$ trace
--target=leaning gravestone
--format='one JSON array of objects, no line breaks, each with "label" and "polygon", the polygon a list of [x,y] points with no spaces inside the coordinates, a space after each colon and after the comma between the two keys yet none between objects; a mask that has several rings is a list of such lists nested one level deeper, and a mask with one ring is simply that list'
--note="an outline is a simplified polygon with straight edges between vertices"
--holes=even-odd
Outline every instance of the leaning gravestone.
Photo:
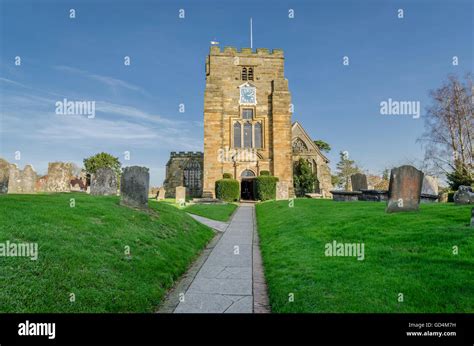
[{"label": "leaning gravestone", "polygon": [[288,200],[289,198],[289,187],[287,182],[282,182],[278,181],[276,184],[276,200]]},{"label": "leaning gravestone", "polygon": [[366,190],[368,189],[367,178],[365,174],[357,173],[352,175],[351,174],[351,179],[352,191],[359,191]]},{"label": "leaning gravestone", "polygon": [[175,197],[176,199],[176,203],[180,204],[185,203],[186,199],[186,187],[181,186],[177,186],[179,187],[176,187]]},{"label": "leaning gravestone", "polygon": [[72,175],[72,163],[56,162],[49,162],[48,165],[48,178],[46,184],[46,192],[70,192],[70,182]]},{"label": "leaning gravestone", "polygon": [[453,197],[453,200],[455,204],[469,204],[474,203],[474,194],[471,187],[469,186],[461,185],[455,193]]},{"label": "leaning gravestone", "polygon": [[133,166],[123,168],[121,180],[121,204],[126,206],[140,208],[148,208],[149,175],[149,169],[145,167]]},{"label": "leaning gravestone", "polygon": [[10,164],[5,160],[1,158],[0,159],[0,194],[4,194],[8,192],[8,184],[10,172]]},{"label": "leaning gravestone", "polygon": [[422,189],[421,194],[432,195],[438,195],[438,183],[436,178],[432,176],[425,175],[423,179]]},{"label": "leaning gravestone", "polygon": [[395,212],[411,211],[418,210],[420,201],[420,197],[424,173],[412,166],[405,165],[391,170],[389,189],[389,198],[386,212],[390,213]]},{"label": "leaning gravestone", "polygon": [[115,172],[110,168],[99,168],[95,173],[91,175],[91,184],[90,195],[117,195],[117,177]]},{"label": "leaning gravestone", "polygon": [[437,202],[439,198],[438,193],[438,185],[437,178],[432,176],[425,175],[423,179],[423,181],[421,193],[421,201],[422,203],[431,202]]},{"label": "leaning gravestone", "polygon": [[15,163],[11,166],[10,164],[8,189],[8,193],[20,193],[31,194],[35,193],[35,188],[37,176],[36,173],[31,165],[26,165],[23,171],[19,170]]},{"label": "leaning gravestone", "polygon": [[158,200],[164,200],[165,198],[166,191],[164,187],[161,187],[158,192],[157,199]]}]

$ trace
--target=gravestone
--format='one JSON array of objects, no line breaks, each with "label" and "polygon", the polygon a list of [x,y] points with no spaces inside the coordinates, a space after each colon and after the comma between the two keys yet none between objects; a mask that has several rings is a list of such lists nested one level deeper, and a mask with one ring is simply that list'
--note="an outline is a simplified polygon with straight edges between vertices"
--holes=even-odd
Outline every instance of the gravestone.
[{"label": "gravestone", "polygon": [[176,189],[175,193],[176,203],[181,204],[185,203],[186,199],[186,187],[181,186],[177,186]]},{"label": "gravestone", "polygon": [[474,203],[474,194],[471,187],[469,186],[461,185],[455,193],[453,197],[453,200],[455,204],[469,204]]},{"label": "gravestone", "polygon": [[283,182],[278,181],[276,184],[276,200],[288,200],[289,198],[289,187],[287,182]]},{"label": "gravestone", "polygon": [[99,168],[95,173],[91,175],[91,182],[90,195],[117,195],[117,176],[113,169],[109,168]]},{"label": "gravestone", "polygon": [[472,208],[471,211],[471,218],[470,227],[474,227],[474,208]]},{"label": "gravestone", "polygon": [[148,208],[148,202],[149,180],[150,177],[148,168],[137,166],[130,166],[123,169],[121,180],[121,204],[126,206],[140,208]]},{"label": "gravestone", "polygon": [[31,194],[35,193],[35,186],[37,177],[36,173],[31,165],[26,165],[23,171],[18,169],[18,167],[14,164],[10,166],[9,174],[8,193],[18,193]]},{"label": "gravestone", "polygon": [[438,185],[437,178],[435,177],[425,175],[423,179],[423,181],[421,193],[421,201],[422,203],[426,203],[437,202],[438,200]]},{"label": "gravestone", "polygon": [[161,187],[158,192],[157,199],[158,200],[164,200],[165,198],[166,191],[164,187]]},{"label": "gravestone", "polygon": [[398,167],[391,170],[389,189],[389,198],[386,210],[387,213],[419,210],[420,197],[424,173],[412,166],[406,165],[404,166]]},{"label": "gravestone", "polygon": [[359,191],[366,190],[368,189],[367,178],[365,174],[357,173],[352,175],[351,174],[351,179],[352,191]]},{"label": "gravestone", "polygon": [[72,175],[72,163],[56,162],[49,162],[48,165],[48,178],[46,184],[46,192],[70,192],[70,182]]},{"label": "gravestone", "polygon": [[5,160],[0,158],[0,194],[4,194],[8,192],[8,184],[10,172],[10,164]]},{"label": "gravestone", "polygon": [[437,178],[432,176],[425,175],[423,179],[422,189],[421,194],[432,195],[438,195],[438,185]]}]

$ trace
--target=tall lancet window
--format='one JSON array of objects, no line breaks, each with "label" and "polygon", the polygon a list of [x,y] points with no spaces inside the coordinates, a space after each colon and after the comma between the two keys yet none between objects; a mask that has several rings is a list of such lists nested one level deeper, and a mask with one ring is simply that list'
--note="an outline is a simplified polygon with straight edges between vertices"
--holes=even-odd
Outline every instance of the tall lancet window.
[{"label": "tall lancet window", "polygon": [[244,67],[242,69],[241,77],[243,81],[246,81],[248,78],[247,69],[248,68]]},{"label": "tall lancet window", "polygon": [[239,148],[242,146],[241,143],[241,125],[239,122],[235,122],[233,128],[234,126],[234,146],[235,148]]},{"label": "tall lancet window", "polygon": [[257,148],[262,148],[262,127],[261,123],[257,122],[254,126],[254,135],[255,143],[254,147]]},{"label": "tall lancet window", "polygon": [[244,125],[244,148],[252,148],[252,125],[250,122],[246,122]]}]

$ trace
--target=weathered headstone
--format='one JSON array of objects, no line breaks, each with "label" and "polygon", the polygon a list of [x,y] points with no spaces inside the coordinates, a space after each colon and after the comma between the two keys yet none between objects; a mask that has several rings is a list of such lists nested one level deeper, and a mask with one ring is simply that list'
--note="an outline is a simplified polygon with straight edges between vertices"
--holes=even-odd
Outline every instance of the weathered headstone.
[{"label": "weathered headstone", "polygon": [[418,210],[420,201],[420,197],[424,173],[412,166],[405,165],[391,170],[389,189],[389,198],[386,210],[387,213]]},{"label": "weathered headstone", "polygon": [[356,191],[367,190],[368,188],[367,180],[367,176],[365,174],[357,173],[352,175],[351,174],[351,179],[352,191]]},{"label": "weathered headstone", "polygon": [[1,158],[0,159],[0,194],[4,194],[8,192],[8,184],[10,172],[10,164],[5,160]]},{"label": "weathered headstone", "polygon": [[117,176],[113,169],[109,168],[99,168],[95,173],[91,175],[91,184],[90,195],[117,195]]},{"label": "weathered headstone", "polygon": [[35,186],[37,177],[36,173],[31,165],[26,165],[23,171],[19,170],[15,163],[11,166],[10,164],[8,189],[8,193],[20,193],[31,194],[35,193]]},{"label": "weathered headstone", "polygon": [[453,200],[455,204],[470,204],[474,203],[474,194],[472,188],[469,186],[461,185],[455,193],[453,197]]},{"label": "weathered headstone", "polygon": [[176,187],[175,197],[176,199],[176,203],[181,204],[185,203],[186,199],[186,187],[181,186],[177,186],[179,187]]},{"label": "weathered headstone", "polygon": [[148,202],[149,180],[150,176],[148,167],[130,166],[123,169],[121,180],[121,204],[127,206],[139,208],[148,208]]},{"label": "weathered headstone", "polygon": [[50,162],[48,165],[48,177],[46,185],[46,192],[70,192],[70,182],[72,175],[72,163],[56,162]]},{"label": "weathered headstone", "polygon": [[289,198],[289,187],[287,182],[283,182],[278,181],[276,184],[276,200],[288,200]]},{"label": "weathered headstone", "polygon": [[423,179],[421,194],[432,195],[438,195],[438,182],[436,177],[425,175]]},{"label": "weathered headstone", "polygon": [[439,202],[442,203],[447,203],[448,201],[448,193],[446,192],[444,192],[439,194]]},{"label": "weathered headstone", "polygon": [[157,199],[158,200],[164,200],[165,198],[166,191],[164,187],[161,187],[158,192]]}]

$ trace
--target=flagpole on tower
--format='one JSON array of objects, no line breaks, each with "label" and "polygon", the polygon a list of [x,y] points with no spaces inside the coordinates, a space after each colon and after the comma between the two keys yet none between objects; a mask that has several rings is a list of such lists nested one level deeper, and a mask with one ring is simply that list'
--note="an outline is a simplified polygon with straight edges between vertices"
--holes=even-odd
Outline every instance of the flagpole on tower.
[{"label": "flagpole on tower", "polygon": [[250,48],[253,49],[253,33],[252,22],[252,18],[250,18]]}]

